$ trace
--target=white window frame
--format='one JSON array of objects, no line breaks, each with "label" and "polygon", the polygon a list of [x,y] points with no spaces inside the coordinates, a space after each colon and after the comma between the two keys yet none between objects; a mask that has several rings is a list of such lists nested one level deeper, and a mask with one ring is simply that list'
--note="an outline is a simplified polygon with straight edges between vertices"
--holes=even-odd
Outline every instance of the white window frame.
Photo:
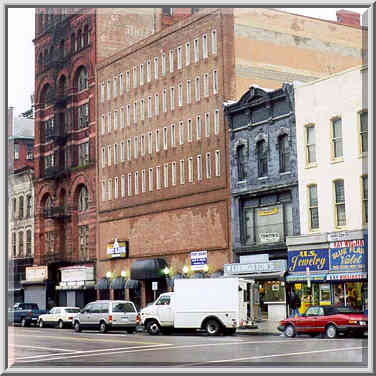
[{"label": "white window frame", "polygon": [[120,73],[119,76],[119,95],[122,95],[123,93],[123,73]]},{"label": "white window frame", "polygon": [[114,112],[114,129],[115,131],[118,127],[118,112],[116,109]]},{"label": "white window frame", "polygon": [[133,87],[134,89],[137,88],[137,66],[134,66],[133,69]]},{"label": "white window frame", "polygon": [[175,124],[171,124],[171,147],[176,147],[176,128]]},{"label": "white window frame", "polygon": [[190,64],[190,42],[187,42],[185,46],[185,50],[186,62],[186,66],[189,66]]},{"label": "white window frame", "polygon": [[176,186],[176,163],[174,160],[171,165],[172,173],[172,183],[171,181],[172,186]]},{"label": "white window frame", "polygon": [[170,107],[171,111],[174,111],[175,107],[175,92],[174,87],[170,87]]},{"label": "white window frame", "polygon": [[148,176],[149,184],[148,183],[149,187],[149,192],[152,192],[153,190],[153,168],[149,168],[149,172]]},{"label": "white window frame", "polygon": [[125,144],[124,140],[120,142],[120,161],[123,162],[125,161]]},{"label": "white window frame", "polygon": [[148,153],[151,154],[152,154],[152,131],[149,131],[148,134]]},{"label": "white window frame", "polygon": [[196,139],[199,140],[201,139],[202,130],[201,121],[201,117],[202,116],[198,115],[196,117]]},{"label": "white window frame", "polygon": [[140,64],[140,68],[139,73],[140,74],[139,81],[140,87],[144,85],[144,64]]},{"label": "white window frame", "polygon": [[181,81],[178,84],[178,107],[182,107],[183,103],[183,85]]},{"label": "white window frame", "polygon": [[160,129],[156,129],[155,146],[156,144],[156,152],[159,152],[160,150]]},{"label": "white window frame", "polygon": [[112,178],[108,179],[107,184],[107,195],[108,201],[111,201],[112,199],[112,179],[110,179]]},{"label": "white window frame", "polygon": [[148,60],[147,63],[146,67],[146,71],[147,81],[148,83],[151,82],[151,60]]},{"label": "white window frame", "polygon": [[105,133],[105,114],[102,114],[101,117],[101,135],[104,135]]},{"label": "white window frame", "polygon": [[137,101],[134,101],[133,119],[134,124],[138,123],[137,122]]},{"label": "white window frame", "polygon": [[127,141],[127,160],[130,161],[131,159],[132,151],[131,153],[131,148],[132,142],[131,144],[131,139],[130,137]]},{"label": "white window frame", "polygon": [[214,115],[214,134],[217,135],[219,134],[219,122],[220,120],[219,115],[220,117],[219,113],[219,109],[216,109]]},{"label": "white window frame", "polygon": [[125,125],[124,116],[124,107],[121,107],[120,110],[120,128],[123,129],[124,129]]},{"label": "white window frame", "polygon": [[218,94],[218,74],[217,70],[213,70],[213,93],[214,95]]},{"label": "white window frame", "polygon": [[220,150],[216,150],[215,153],[215,170],[216,176],[220,176],[220,166],[221,168],[220,159]]},{"label": "white window frame", "polygon": [[203,85],[204,93],[204,97],[208,97],[209,95],[209,75],[210,74],[206,73],[204,75]]},{"label": "white window frame", "polygon": [[201,155],[197,155],[197,180],[200,181],[202,180],[202,157]]},{"label": "white window frame", "polygon": [[187,128],[187,140],[188,142],[192,142],[193,136],[193,130],[192,119],[188,119]]},{"label": "white window frame", "polygon": [[182,69],[182,46],[178,46],[180,47],[177,47],[177,68],[178,70]]},{"label": "white window frame", "polygon": [[158,58],[159,57],[154,57],[154,79],[157,80],[158,80],[159,71]]},{"label": "white window frame", "polygon": [[138,136],[134,136],[134,158],[137,159],[138,157]]},{"label": "white window frame", "polygon": [[116,98],[117,96],[117,76],[114,76],[113,79],[113,98]]},{"label": "white window frame", "polygon": [[102,180],[102,200],[103,202],[106,201],[107,193],[107,189],[106,189],[107,187],[106,180]]},{"label": "white window frame", "polygon": [[127,123],[128,127],[130,126],[131,122],[130,120],[131,116],[131,105],[129,104],[128,103],[126,107],[127,111],[126,115],[127,119]]},{"label": "white window frame", "polygon": [[137,170],[134,174],[134,194],[137,195],[139,194],[139,174]]},{"label": "white window frame", "polygon": [[104,103],[105,99],[105,84],[104,80],[101,84],[100,94],[101,102],[102,103]]},{"label": "white window frame", "polygon": [[165,114],[167,111],[167,88],[165,88],[163,89],[162,100],[162,109]]},{"label": "white window frame", "polygon": [[169,164],[167,163],[165,164],[164,165],[164,172],[163,176],[164,180],[164,188],[168,188],[168,176],[169,168],[168,170]]},{"label": "white window frame", "polygon": [[106,153],[105,146],[102,146],[101,151],[102,169],[103,168],[107,167],[106,166]]},{"label": "white window frame", "polygon": [[181,185],[185,184],[185,174],[184,163],[184,159],[180,160],[180,183]]},{"label": "white window frame", "polygon": [[213,29],[211,33],[212,49],[212,54],[215,55],[217,54],[217,33],[215,29],[214,30]]},{"label": "white window frame", "polygon": [[141,156],[145,156],[145,135],[141,135],[140,142]]},{"label": "white window frame", "polygon": [[107,80],[107,85],[106,89],[107,93],[107,100],[110,100],[111,98],[111,84],[110,80]]},{"label": "white window frame", "polygon": [[205,135],[206,137],[210,137],[210,113],[208,112],[206,113],[205,114]]},{"label": "white window frame", "polygon": [[141,174],[141,193],[145,193],[146,191],[146,174],[145,176],[146,172],[145,169],[142,169]]},{"label": "white window frame", "polygon": [[193,157],[189,157],[188,160],[188,182],[192,183],[193,181],[193,177],[194,173],[193,168]]},{"label": "white window frame", "polygon": [[145,113],[145,102],[143,98],[140,101],[140,120],[143,121],[144,121]]},{"label": "white window frame", "polygon": [[125,175],[121,175],[121,197],[124,198],[125,196]]},{"label": "white window frame", "polygon": [[203,59],[208,58],[208,38],[207,34],[203,34],[202,37],[202,45]]},{"label": "white window frame", "polygon": [[126,91],[128,92],[130,89],[130,71],[127,71],[126,74]]},{"label": "white window frame", "polygon": [[179,145],[183,145],[184,143],[184,123],[185,122],[181,121],[179,123]]},{"label": "white window frame", "polygon": [[163,148],[165,150],[167,150],[168,146],[167,131],[167,127],[164,127],[162,131]]},{"label": "white window frame", "polygon": [[165,76],[166,74],[166,55],[164,52],[161,57],[162,61],[161,59],[161,70],[162,76]]},{"label": "white window frame", "polygon": [[118,161],[118,145],[116,142],[113,146],[114,160],[114,165],[117,165]]},{"label": "white window frame", "polygon": [[128,196],[132,196],[132,173],[128,173]]},{"label": "white window frame", "polygon": [[201,77],[197,76],[195,78],[195,101],[198,102],[200,101],[200,78]]},{"label": "white window frame", "polygon": [[197,38],[195,39],[194,40],[194,63],[198,63],[199,61],[199,39]]},{"label": "white window frame", "polygon": [[110,133],[111,133],[112,127],[112,119],[111,112],[108,112],[107,115],[107,132]]},{"label": "white window frame", "polygon": [[187,80],[187,104],[191,104],[192,102],[192,89],[191,80]]},{"label": "white window frame", "polygon": [[107,147],[107,165],[110,166],[112,165],[112,160],[111,162],[112,156],[112,147],[113,146],[109,145]]},{"label": "white window frame", "polygon": [[155,103],[155,116],[159,116],[159,95],[157,92],[154,97]]},{"label": "white window frame", "polygon": [[118,177],[114,177],[114,198],[115,200],[118,199]]},{"label": "white window frame", "polygon": [[160,166],[156,166],[156,189],[159,190],[161,189],[161,177]]},{"label": "white window frame", "polygon": [[206,178],[209,179],[211,178],[211,154],[212,153],[208,152],[206,154]]},{"label": "white window frame", "polygon": [[150,96],[148,96],[148,117],[149,119],[152,118],[152,97]]},{"label": "white window frame", "polygon": [[169,53],[169,72],[172,73],[174,72],[174,50],[170,50]]}]

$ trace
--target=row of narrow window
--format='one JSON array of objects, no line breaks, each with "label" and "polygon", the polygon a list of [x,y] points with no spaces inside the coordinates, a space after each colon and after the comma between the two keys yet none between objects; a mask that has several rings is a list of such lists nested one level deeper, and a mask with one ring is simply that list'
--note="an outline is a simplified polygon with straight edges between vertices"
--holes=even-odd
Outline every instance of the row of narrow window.
[{"label": "row of narrow window", "polygon": [[[155,166],[155,176],[153,168],[141,170],[141,187],[139,184],[139,172],[128,173],[127,178],[127,197],[148,191],[151,192],[155,189],[159,190],[163,188],[168,188],[170,183],[169,179],[171,178],[171,186],[176,186],[179,180],[181,185],[187,183],[193,183],[195,174],[194,167],[194,158],[190,156],[187,160],[187,165],[188,173],[186,178],[186,173],[185,160],[180,160],[179,163],[174,161],[163,165],[163,182],[162,179],[162,166]],[[121,175],[120,182],[118,177],[111,178],[102,180],[102,201],[110,200],[119,198],[119,182],[120,184],[120,198],[126,198],[126,186],[125,175]],[[201,182],[204,178],[203,171],[203,164],[202,155],[196,155],[196,172],[197,182]],[[205,173],[206,179],[211,179],[213,175],[212,170],[212,160],[211,153],[207,152],[205,158]],[[220,151],[216,149],[214,160],[214,173],[218,178],[221,174],[220,155]],[[171,165],[171,175],[169,173]],[[178,165],[180,170],[177,171]],[[146,181],[148,177],[148,185]]]},{"label": "row of narrow window", "polygon": [[[24,231],[14,232],[12,232],[12,257],[31,257],[33,252],[32,251],[32,231],[30,230],[26,230],[26,239],[24,236]],[[17,236],[18,238],[18,243],[17,240]]]},{"label": "row of narrow window", "polygon": [[[334,187],[335,221],[336,227],[341,227],[347,225],[346,216],[346,204],[345,195],[344,180],[340,179],[333,182]],[[308,193],[309,222],[310,230],[318,230],[320,226],[319,219],[319,212],[318,189],[316,184],[312,184],[307,187]],[[368,224],[368,175],[364,175],[361,177],[362,191],[362,207],[363,223]]]},{"label": "row of narrow window", "polygon": [[[185,50],[185,66],[189,66],[191,63],[191,43],[187,41],[184,48],[183,45],[179,46],[175,49],[170,49],[167,57],[166,53],[162,54],[159,61],[159,57],[154,57],[153,64],[151,59],[145,63],[133,67],[132,72],[132,86],[134,89],[145,84],[145,71],[146,73],[146,82],[151,82],[154,76],[154,80],[158,80],[160,74],[165,77],[167,70],[167,61],[169,65],[169,72],[173,73],[176,65],[176,69],[180,70],[183,69],[183,50]],[[131,90],[131,70],[124,73],[126,74],[120,73],[112,78],[112,91],[111,88],[111,79],[101,83],[101,97],[101,102],[105,102],[105,85],[106,87],[106,100],[110,100],[112,95],[113,98],[124,93],[124,86],[126,91]],[[208,34],[204,33],[201,38],[194,39],[193,44],[193,59],[194,63],[198,63],[200,58],[205,59],[209,57],[208,40]],[[217,35],[216,30],[211,30],[211,51],[212,55],[217,55]],[[200,56],[200,39],[202,39],[202,53]]]},{"label": "row of narrow window", "polygon": [[[170,89],[164,88],[161,94],[157,93],[152,96],[148,96],[147,99],[142,98],[138,100],[133,101],[133,107],[130,103],[120,108],[120,124],[122,128],[126,119],[128,127],[131,123],[131,119],[135,125],[139,120],[144,122],[146,114],[148,119],[150,119],[154,116],[156,117],[160,115],[160,99],[161,97],[162,111],[163,113],[167,113],[168,109],[173,112],[177,107],[180,108],[184,106],[184,86],[183,82],[178,82],[177,92],[174,87],[170,87]],[[194,83],[194,98],[195,102],[199,102],[201,99],[201,91],[200,76],[196,76]],[[218,94],[218,74],[217,70],[212,70],[212,94],[214,95]],[[203,93],[205,98],[209,97],[209,73],[205,73],[203,76]],[[186,80],[186,104],[192,104],[192,89],[191,80]],[[107,131],[111,133],[112,127],[112,119],[111,115],[107,114]],[[113,120],[115,129],[117,128],[118,120],[118,110],[114,110]],[[105,134],[104,116],[102,113],[102,118],[101,135]],[[177,94],[177,103],[176,100],[176,92]]]},{"label": "row of narrow window", "polygon": [[[14,219],[20,219],[29,218],[32,216],[32,212],[33,200],[31,195],[27,195],[25,200],[24,196],[21,196],[17,198],[13,198],[13,202],[12,205],[13,209],[12,211],[12,215]],[[26,203],[26,206],[24,206],[24,203]],[[18,204],[17,206],[17,202],[18,200]]]}]

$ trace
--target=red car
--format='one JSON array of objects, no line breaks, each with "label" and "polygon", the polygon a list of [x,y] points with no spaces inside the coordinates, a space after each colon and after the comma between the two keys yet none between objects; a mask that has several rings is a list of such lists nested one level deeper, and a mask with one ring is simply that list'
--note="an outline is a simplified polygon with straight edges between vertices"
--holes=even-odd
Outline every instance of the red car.
[{"label": "red car", "polygon": [[363,336],[365,332],[368,332],[368,316],[361,312],[356,312],[352,309],[348,307],[338,306],[310,306],[307,310],[301,317],[290,318],[280,321],[280,325],[278,326],[278,330],[284,333],[288,337],[292,338],[297,334],[309,334],[313,336],[319,334],[325,334],[327,338],[335,338],[340,333]]}]

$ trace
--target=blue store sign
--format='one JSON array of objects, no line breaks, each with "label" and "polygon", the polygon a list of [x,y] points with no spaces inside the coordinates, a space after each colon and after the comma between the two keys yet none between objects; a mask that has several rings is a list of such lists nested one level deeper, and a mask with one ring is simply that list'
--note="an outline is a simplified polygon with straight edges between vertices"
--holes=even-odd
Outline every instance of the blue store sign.
[{"label": "blue store sign", "polygon": [[357,240],[353,240],[339,241],[330,243],[330,271],[335,272],[360,272],[365,271],[366,253],[365,243],[363,239],[359,239]]},{"label": "blue store sign", "polygon": [[329,271],[329,249],[317,249],[315,250],[308,250],[292,251],[288,251],[288,272],[291,273],[303,272],[306,273],[307,266],[311,272],[318,272]]}]

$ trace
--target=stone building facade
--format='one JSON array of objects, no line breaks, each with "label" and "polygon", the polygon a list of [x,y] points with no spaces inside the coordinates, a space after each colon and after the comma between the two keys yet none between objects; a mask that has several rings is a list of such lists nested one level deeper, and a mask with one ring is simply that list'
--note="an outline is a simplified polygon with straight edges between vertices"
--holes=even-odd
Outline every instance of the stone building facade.
[{"label": "stone building facade", "polygon": [[[168,288],[162,269],[171,279],[190,269],[194,252],[204,252],[208,272],[223,272],[223,265],[232,261],[230,186],[229,141],[221,105],[228,100],[239,98],[249,86],[256,84],[276,89],[286,80],[308,81],[359,62],[362,55],[362,32],[360,28],[290,14],[269,9],[202,9],[176,22],[167,22],[174,14],[173,8],[170,15],[164,14],[162,18],[164,26],[161,30],[97,64],[98,197],[97,279],[101,281],[102,296],[117,294],[113,286],[126,287],[126,280],[136,276],[141,288],[140,306],[144,305],[153,299],[152,280],[159,280],[158,293]],[[118,242],[129,247],[119,256],[114,250]],[[289,198],[292,202],[297,196],[297,188],[292,186]],[[293,184],[286,175],[286,184],[296,185],[296,177],[292,171]],[[292,228],[296,234],[300,225],[296,221]],[[280,256],[287,257],[285,244]],[[322,62],[331,61],[330,67]],[[296,56],[293,61],[287,56]],[[295,158],[291,153],[291,164]]]}]

